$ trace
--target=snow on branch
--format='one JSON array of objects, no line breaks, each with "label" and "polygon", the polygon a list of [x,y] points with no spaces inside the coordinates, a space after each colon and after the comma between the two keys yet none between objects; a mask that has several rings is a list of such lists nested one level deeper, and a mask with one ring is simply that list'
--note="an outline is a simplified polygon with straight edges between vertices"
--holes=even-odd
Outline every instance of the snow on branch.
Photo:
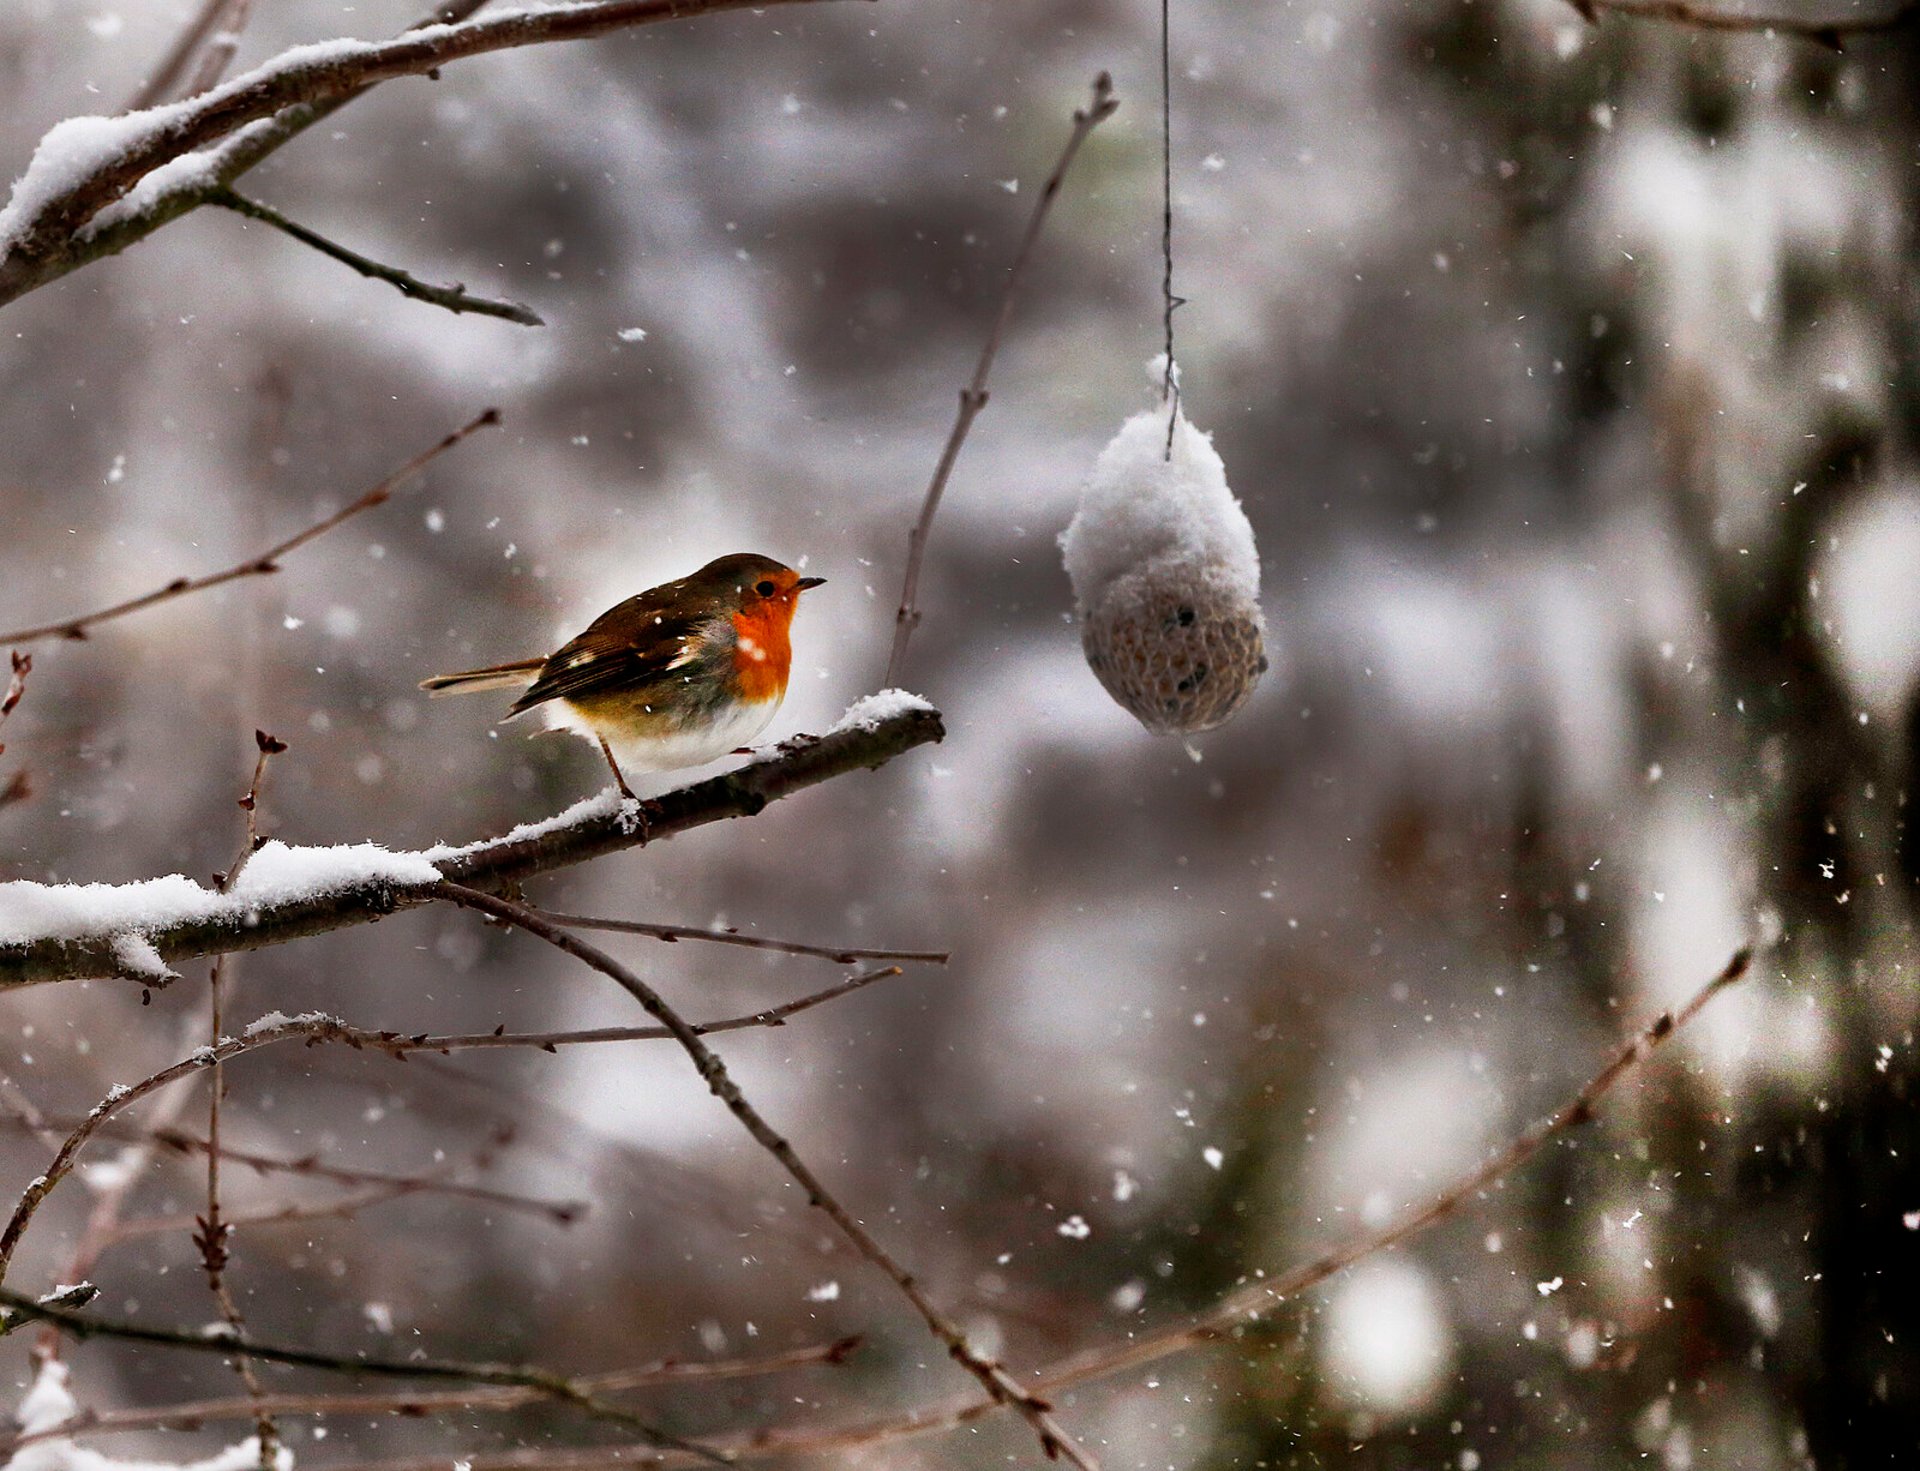
[{"label": "snow on branch", "polygon": [[[452,61],[523,46],[592,37],[643,24],[727,10],[807,3],[813,0],[586,0],[575,4],[508,10],[450,24],[425,24],[384,41],[342,39],[296,47],[199,96],[114,117],[84,116],[63,120],[46,133],[0,214],[0,305],[129,243],[212,198],[264,155],[260,148],[218,149],[243,129],[294,109],[329,109],[382,82],[434,72]],[[267,152],[285,140],[284,136],[265,140]]]},{"label": "snow on branch", "polygon": [[112,975],[158,984],[171,978],[171,965],[196,957],[256,949],[377,919],[436,899],[442,880],[490,892],[544,872],[655,841],[722,819],[755,815],[770,802],[859,768],[875,769],[918,745],[943,739],[940,713],[918,698],[890,692],[858,702],[826,735],[796,737],[736,770],[668,792],[648,802],[645,825],[636,803],[621,800],[610,788],[541,823],[523,825],[498,838],[413,852],[392,852],[372,843],[306,848],[270,841],[257,852],[227,894],[178,874],[126,884],[0,883],[0,986]]}]

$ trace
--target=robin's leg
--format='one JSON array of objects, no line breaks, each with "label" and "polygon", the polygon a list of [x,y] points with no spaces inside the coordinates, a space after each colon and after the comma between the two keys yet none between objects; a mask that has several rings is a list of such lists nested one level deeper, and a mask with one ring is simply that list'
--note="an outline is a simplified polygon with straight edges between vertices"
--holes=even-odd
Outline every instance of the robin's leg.
[{"label": "robin's leg", "polygon": [[640,801],[628,784],[606,739],[602,736],[597,736],[598,743],[613,774],[622,796],[633,801]]},{"label": "robin's leg", "polygon": [[622,796],[636,804],[638,833],[643,843],[649,840],[652,816],[660,811],[658,803],[639,798],[626,782],[608,743],[604,737],[595,736],[614,776]]}]

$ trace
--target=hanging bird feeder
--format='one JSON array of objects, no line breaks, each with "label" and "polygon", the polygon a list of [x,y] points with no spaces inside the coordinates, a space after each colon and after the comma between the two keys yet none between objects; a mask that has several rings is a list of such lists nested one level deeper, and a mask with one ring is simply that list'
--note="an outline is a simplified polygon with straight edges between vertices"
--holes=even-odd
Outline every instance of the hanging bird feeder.
[{"label": "hanging bird feeder", "polygon": [[1098,681],[1118,703],[1155,734],[1190,734],[1217,728],[1242,708],[1267,665],[1259,597],[1259,562],[1251,525],[1227,483],[1224,466],[1208,435],[1195,428],[1184,413],[1173,349],[1173,316],[1182,301],[1173,294],[1169,8],[1162,0],[1163,317],[1165,353],[1149,367],[1161,389],[1162,405],[1129,418],[1103,451],[1083,488],[1078,511],[1059,541],[1076,600],[1084,653]]},{"label": "hanging bird feeder", "polygon": [[1083,489],[1079,509],[1060,541],[1075,597],[1087,664],[1109,694],[1150,731],[1162,734],[1190,734],[1219,727],[1243,706],[1267,666],[1259,592],[1259,564],[1251,524],[1227,484],[1223,462],[1206,435],[1192,425],[1176,402],[1170,407],[1131,416],[1099,457]]}]

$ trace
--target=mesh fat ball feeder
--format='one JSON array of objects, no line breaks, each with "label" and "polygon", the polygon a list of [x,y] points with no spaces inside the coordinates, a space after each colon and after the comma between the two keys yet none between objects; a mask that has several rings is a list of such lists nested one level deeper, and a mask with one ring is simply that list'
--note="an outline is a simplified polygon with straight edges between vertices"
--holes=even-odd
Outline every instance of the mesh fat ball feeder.
[{"label": "mesh fat ball feeder", "polygon": [[1084,652],[1092,672],[1114,700],[1155,734],[1192,734],[1221,726],[1244,705],[1267,665],[1259,591],[1259,564],[1251,524],[1227,485],[1223,463],[1206,435],[1192,425],[1175,399],[1169,406],[1132,415],[1101,454],[1082,490],[1079,509],[1060,540],[1074,592]]}]

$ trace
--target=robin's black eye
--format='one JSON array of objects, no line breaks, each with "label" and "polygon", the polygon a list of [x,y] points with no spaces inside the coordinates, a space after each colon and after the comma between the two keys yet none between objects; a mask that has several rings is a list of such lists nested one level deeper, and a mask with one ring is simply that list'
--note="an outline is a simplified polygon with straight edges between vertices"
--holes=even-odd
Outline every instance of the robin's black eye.
[{"label": "robin's black eye", "polygon": [[770,597],[774,595],[777,589],[773,582],[769,580],[762,580],[756,586],[755,590],[761,597]]}]

